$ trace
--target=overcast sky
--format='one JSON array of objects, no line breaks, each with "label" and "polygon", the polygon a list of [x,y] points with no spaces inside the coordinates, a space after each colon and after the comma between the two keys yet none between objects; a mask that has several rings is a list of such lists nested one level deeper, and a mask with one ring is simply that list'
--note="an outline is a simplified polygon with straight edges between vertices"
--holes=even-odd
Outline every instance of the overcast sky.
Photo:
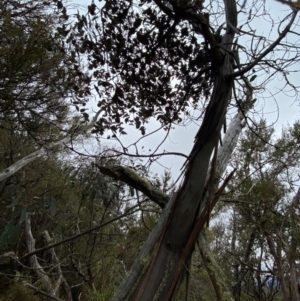
[{"label": "overcast sky", "polygon": [[[281,75],[278,75],[275,80],[268,84],[265,91],[256,94],[255,96],[258,100],[255,106],[255,111],[259,113],[251,116],[257,118],[261,117],[266,118],[269,124],[275,123],[276,135],[280,135],[283,125],[291,124],[299,118],[299,102],[297,98],[293,97],[289,97],[283,93],[278,93],[275,99],[271,98],[269,94],[277,93],[284,83]],[[159,150],[159,152],[167,151],[174,152],[180,152],[188,155],[193,146],[194,137],[200,126],[192,123],[187,126],[178,127],[172,130]],[[152,172],[162,173],[165,168],[171,169],[175,179],[180,173],[180,168],[186,159],[175,156],[163,156],[159,162],[163,165],[154,164],[152,168]],[[273,19],[276,21],[282,20],[287,15],[290,10],[288,6],[272,0],[266,0],[265,9],[269,11]],[[142,146],[144,146],[144,151],[148,152],[150,148],[153,151],[164,138],[166,133],[164,130],[145,138],[138,144],[140,153],[142,150]],[[256,29],[256,35],[261,35],[269,37],[271,25],[267,18],[262,17],[254,22],[251,26]],[[125,147],[134,142],[140,137],[140,133],[133,127],[127,127],[126,131],[128,135],[119,137]],[[147,133],[159,128],[159,124],[154,121],[147,125]],[[300,75],[297,73],[291,75],[291,79],[293,79],[295,84],[300,83]],[[289,42],[300,44],[296,35],[289,37]],[[270,37],[277,38],[277,28],[275,25]],[[89,1],[81,0],[74,1],[81,5],[86,5],[90,3]],[[259,75],[252,85],[259,84],[260,80]],[[249,0],[245,10],[250,10]],[[135,148],[130,148],[131,152],[135,154]],[[300,33],[300,29],[296,28],[294,30]],[[300,21],[298,16],[295,23]],[[294,95],[292,90],[289,95]],[[239,44],[244,42],[239,40]],[[294,65],[293,70],[297,69]],[[94,104],[90,103],[91,107]]]}]

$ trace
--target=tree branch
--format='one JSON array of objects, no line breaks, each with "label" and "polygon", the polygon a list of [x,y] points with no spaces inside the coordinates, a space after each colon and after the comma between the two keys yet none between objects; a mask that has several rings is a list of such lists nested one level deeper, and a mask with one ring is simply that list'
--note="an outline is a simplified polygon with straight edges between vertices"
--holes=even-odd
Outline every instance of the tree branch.
[{"label": "tree branch", "polygon": [[[21,159],[4,170],[4,171],[0,172],[0,181],[2,181],[11,176],[19,170],[35,160],[40,157],[46,154],[46,148],[47,147],[42,147],[42,148],[32,153]],[[96,114],[91,122],[80,129],[80,133],[85,132],[85,133],[93,127],[96,122],[98,117],[100,113],[100,111],[96,113]],[[74,137],[70,134],[69,135],[69,136],[64,138],[59,141],[52,144],[48,147],[47,148],[50,149],[58,145],[62,145],[70,142]]]},{"label": "tree branch", "polygon": [[99,169],[102,174],[109,176],[115,179],[115,180],[119,180],[138,190],[143,193],[162,208],[164,208],[166,203],[169,201],[169,196],[165,194],[153,185],[150,181],[146,179],[141,177],[136,171],[128,167],[120,166],[116,166],[108,167],[100,166],[97,164],[95,164]]},{"label": "tree branch", "polygon": [[[50,278],[39,263],[36,255],[34,255],[30,257],[30,261],[31,267],[35,269],[34,270],[38,278],[41,282],[42,283],[44,288],[50,296],[55,297],[55,295]],[[31,227],[31,223],[29,218],[27,217],[25,220],[25,229],[24,227],[25,236],[27,247],[29,252],[34,252],[35,250],[35,240],[32,234]]]},{"label": "tree branch", "polygon": [[242,75],[249,71],[256,65],[269,53],[274,49],[287,34],[289,31],[296,17],[297,13],[298,12],[293,12],[292,15],[292,17],[290,21],[286,27],[277,39],[260,55],[253,61],[247,65],[248,66],[238,71],[231,74],[230,76],[235,77],[241,76]]},{"label": "tree branch", "polygon": [[63,301],[63,300],[58,298],[43,291],[32,285],[28,283],[26,283],[25,286],[30,288],[34,290],[40,294],[52,299],[58,301]]},{"label": "tree branch", "polygon": [[65,243],[74,240],[91,232],[99,229],[113,222],[118,220],[123,217],[127,216],[129,213],[131,214],[139,210],[139,209],[132,211],[133,209],[138,208],[141,204],[137,204],[129,209],[124,213],[110,220],[99,225],[82,232],[75,235],[69,237],[61,241],[51,244],[48,245],[39,249],[37,249],[30,251],[26,254],[18,259],[21,260],[19,261],[26,259],[43,251],[45,251]]}]

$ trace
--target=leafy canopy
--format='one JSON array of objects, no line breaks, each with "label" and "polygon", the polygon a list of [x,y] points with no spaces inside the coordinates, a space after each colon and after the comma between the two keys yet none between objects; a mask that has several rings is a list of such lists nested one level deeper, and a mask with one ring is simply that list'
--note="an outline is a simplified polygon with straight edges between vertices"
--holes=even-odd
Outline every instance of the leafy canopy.
[{"label": "leafy canopy", "polygon": [[[201,97],[207,98],[210,94],[212,71],[212,64],[209,50],[207,44],[190,23],[185,21],[186,13],[190,8],[189,6],[180,6],[174,3],[174,10],[170,9],[166,3],[158,0],[156,5],[149,1],[112,0],[97,8],[95,4],[89,5],[89,12],[86,16],[77,14],[77,21],[75,26],[68,37],[76,52],[87,55],[88,67],[91,73],[96,91],[99,97],[98,106],[103,113],[96,126],[94,132],[101,134],[108,129],[125,135],[124,124],[135,125],[144,135],[146,130],[145,125],[150,117],[155,117],[163,126],[182,121],[182,114],[189,115],[189,109],[191,105],[195,108]],[[194,11],[200,8],[193,6]]]}]

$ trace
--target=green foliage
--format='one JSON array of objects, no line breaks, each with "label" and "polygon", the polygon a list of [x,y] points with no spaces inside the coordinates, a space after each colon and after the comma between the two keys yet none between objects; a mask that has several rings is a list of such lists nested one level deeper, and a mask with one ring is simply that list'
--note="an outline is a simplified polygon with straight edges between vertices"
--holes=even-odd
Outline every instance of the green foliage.
[{"label": "green foliage", "polygon": [[170,197],[176,192],[177,188],[172,180],[172,176],[170,171],[164,171],[164,173],[161,177],[155,176],[154,179],[153,184],[158,188],[164,193],[169,195]]},{"label": "green foliage", "polygon": [[110,299],[113,295],[114,292],[116,288],[114,287],[108,287],[101,291],[90,291],[87,295],[83,300],[86,301],[90,300],[91,301],[106,301]]},{"label": "green foliage", "polygon": [[[292,242],[298,241],[299,213],[298,208],[299,202],[296,182],[299,178],[298,170],[299,154],[298,138],[299,122],[282,131],[281,137],[275,139],[271,136],[274,130],[262,121],[254,134],[252,130],[247,130],[241,140],[232,161],[232,165],[238,167],[236,176],[229,186],[231,192],[225,198],[232,201],[222,205],[228,208],[226,215],[232,216],[229,221],[220,221],[214,225],[211,243],[215,255],[222,264],[223,269],[233,285],[232,286],[233,296],[238,300],[283,300],[282,285],[277,285],[284,282],[287,288],[292,281],[297,284],[297,280],[292,274],[300,275],[297,267],[292,273],[293,265],[299,257],[299,250],[293,246]],[[277,270],[278,265],[284,267],[282,271]],[[272,287],[270,282],[278,283]],[[224,231],[219,231],[221,225]]]},{"label": "green foliage", "polygon": [[0,301],[14,301],[18,300],[29,301],[41,301],[40,297],[36,295],[34,291],[29,288],[27,288],[21,283],[9,283],[5,288],[1,288],[0,291]]},{"label": "green foliage", "polygon": [[1,112],[0,117],[2,128],[32,137],[40,143],[51,142],[59,137],[59,131],[64,128],[69,108],[66,98],[72,98],[82,102],[83,96],[79,96],[73,88],[75,81],[78,86],[83,86],[81,82],[84,74],[78,78],[79,66],[75,67],[66,51],[63,40],[54,35],[53,31],[58,20],[55,16],[50,14],[51,7],[39,1],[30,1],[31,8],[21,1],[8,1],[0,3],[0,23],[2,24],[0,32],[0,74],[1,82],[0,97],[1,101],[0,108]]},{"label": "green foliage", "polygon": [[[85,107],[92,83],[99,98],[98,108],[103,112],[93,132],[103,135],[106,130],[125,135],[123,123],[133,125],[145,135],[147,122],[153,116],[166,128],[173,123],[179,123],[189,114],[189,108],[196,108],[200,99],[206,101],[210,93],[215,73],[208,45],[195,36],[195,28],[179,15],[177,4],[173,1],[174,14],[166,14],[149,1],[141,1],[139,7],[128,1],[106,1],[100,12],[94,2],[88,7],[88,15],[75,14],[75,24],[68,26],[69,16],[62,2],[54,1],[61,18],[49,13],[51,7],[44,2],[32,0],[30,9],[21,1],[9,1],[0,4],[0,101],[0,166],[2,170],[41,147],[58,140],[70,126],[70,99],[87,121],[88,117]],[[81,295],[81,300],[108,300],[120,282],[127,276],[140,248],[155,225],[161,210],[140,193],[102,175],[90,160],[79,160],[77,156],[72,162],[64,162],[65,154],[56,148],[48,156],[38,159],[0,184],[0,248],[1,252],[14,251],[20,258],[28,252],[24,230],[24,220],[30,216],[36,249],[46,246],[43,236],[44,230],[50,231],[53,242],[74,237],[54,248],[62,269],[62,274],[73,290],[74,300]],[[207,236],[211,247],[210,271],[203,263],[199,250],[195,250],[192,265],[187,268],[191,274],[190,300],[216,300],[209,272],[218,272],[221,286],[228,286],[236,300],[275,300],[282,297],[278,288],[266,290],[266,276],[276,280],[278,269],[275,254],[285,254],[281,261],[284,267],[283,281],[294,280],[289,271],[300,258],[298,247],[300,225],[298,203],[294,203],[291,196],[299,180],[298,174],[300,127],[299,122],[284,131],[280,139],[271,138],[274,131],[263,120],[251,131],[246,131],[231,164],[238,169],[236,178],[231,182],[227,196],[233,203],[225,206],[228,216],[214,224]],[[21,283],[14,283],[2,288],[0,300],[39,300],[34,294]],[[34,284],[39,278],[26,258],[19,266],[12,260],[4,263],[8,269],[4,272],[16,281],[15,271],[21,270],[23,280]],[[152,183],[163,192],[171,196],[176,192],[170,172],[165,172],[162,177],[155,176]],[[56,278],[53,260],[48,250],[37,253],[37,259],[54,284]],[[80,59],[84,54],[90,74],[82,72]],[[139,211],[117,219],[135,204]],[[115,160],[98,159],[105,165],[121,163]],[[177,299],[185,298],[186,288],[182,286]],[[232,296],[226,290],[222,299],[227,300]],[[275,245],[276,252],[271,252],[271,242]],[[175,86],[170,82],[176,78]],[[151,182],[145,180],[145,187]]]},{"label": "green foliage", "polygon": [[[0,168],[3,170],[39,148],[52,143],[60,139],[69,123],[70,102],[65,98],[82,99],[73,88],[74,81],[81,87],[81,79],[74,80],[80,69],[74,67],[64,45],[64,41],[54,34],[55,26],[61,22],[55,15],[51,15],[51,5],[40,1],[31,1],[27,4],[22,1],[15,1],[7,0],[0,3],[0,21],[1,25],[0,34],[0,76],[1,80],[0,99],[0,151],[2,155],[0,161]],[[35,166],[28,166],[5,181],[0,183],[1,206],[0,221],[0,228],[5,229],[1,233],[1,245],[15,242],[20,233],[22,224],[27,215],[35,214],[36,220],[45,214],[42,211],[49,208],[50,215],[54,215],[57,208],[57,200],[61,198],[57,189],[60,185],[64,186],[62,177],[61,182],[56,180],[56,176],[61,175],[61,170],[57,168],[60,163],[54,159],[56,154],[52,153],[53,160],[38,159]]]}]

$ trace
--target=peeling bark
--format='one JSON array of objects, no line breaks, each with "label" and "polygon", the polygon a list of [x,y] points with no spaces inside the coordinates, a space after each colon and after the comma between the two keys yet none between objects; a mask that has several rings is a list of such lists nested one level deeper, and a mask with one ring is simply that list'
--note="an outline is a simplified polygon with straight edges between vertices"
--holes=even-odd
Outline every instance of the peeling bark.
[{"label": "peeling bark", "polygon": [[[129,277],[122,283],[113,300],[125,300],[127,292],[129,292],[132,287],[139,277],[143,270],[144,266],[149,261],[150,255],[155,245],[159,238],[160,232],[163,226],[166,221],[168,212],[170,209],[175,198],[173,198],[167,208],[163,212],[163,216],[161,217],[159,222],[151,234],[146,243],[143,247],[129,274]],[[234,116],[228,127],[227,132],[224,137],[222,146],[219,147],[218,153],[216,170],[218,175],[221,176],[224,172],[231,156],[231,155],[237,144],[238,138],[244,126],[243,120],[245,115],[239,113]],[[149,193],[145,194],[152,200],[156,203],[156,200],[152,198],[154,194]],[[118,179],[121,180],[130,185],[132,183],[118,176]],[[109,172],[104,171],[106,175],[110,176]],[[137,182],[141,181],[136,178]]]},{"label": "peeling bark", "polygon": [[[157,244],[147,269],[140,279],[133,292],[126,291],[120,292],[124,287],[122,285],[112,300],[124,300],[127,296],[129,300],[141,300],[146,301],[159,300],[163,301],[174,300],[177,291],[179,287],[181,277],[178,277],[177,270],[186,262],[180,262],[182,251],[184,250],[197,216],[198,207],[201,211],[205,209],[202,203],[204,187],[206,181],[209,162],[213,151],[218,142],[220,132],[231,96],[233,85],[233,78],[229,75],[233,72],[232,61],[230,55],[222,50],[216,51],[216,45],[213,45],[215,52],[222,53],[224,58],[219,67],[215,72],[213,93],[205,114],[203,122],[196,137],[195,144],[186,166],[185,180],[173,200],[168,205],[164,211],[170,210],[170,214],[166,214],[161,217],[159,222],[165,221],[160,233],[155,229]],[[235,28],[237,21],[236,4],[234,0],[225,1],[226,10],[228,11],[227,19]],[[227,31],[222,40],[223,47],[230,51],[234,36],[234,31],[227,25]],[[133,287],[127,286],[128,290]],[[167,221],[163,220],[167,217]],[[174,287],[174,280],[176,283]]]}]

